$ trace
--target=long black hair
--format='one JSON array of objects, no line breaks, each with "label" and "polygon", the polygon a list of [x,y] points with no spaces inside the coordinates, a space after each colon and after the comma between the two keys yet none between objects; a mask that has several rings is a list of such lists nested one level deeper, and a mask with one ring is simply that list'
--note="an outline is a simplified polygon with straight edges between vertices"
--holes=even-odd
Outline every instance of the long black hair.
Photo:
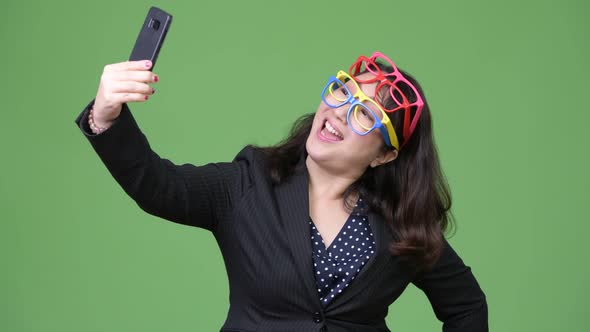
[{"label": "long black hair", "polygon": [[[422,97],[424,104],[419,120],[414,131],[406,142],[400,134],[397,138],[403,146],[398,153],[398,157],[392,161],[374,168],[368,167],[362,176],[348,188],[344,194],[344,202],[350,211],[350,203],[354,193],[358,193],[365,201],[369,209],[381,215],[395,236],[389,247],[391,253],[399,256],[418,270],[431,268],[437,261],[442,251],[444,234],[453,223],[454,219],[451,210],[452,199],[448,184],[441,168],[437,150],[433,135],[431,113],[422,89],[416,79],[404,71],[398,68],[403,75],[414,85]],[[306,143],[313,123],[314,112],[302,116],[295,122],[287,138],[273,147],[256,147],[267,155],[270,174],[274,183],[279,184],[286,180],[293,171],[306,149]],[[397,134],[403,133],[403,110],[387,113]],[[388,109],[394,108],[394,102],[388,93],[378,96],[380,102]],[[414,94],[408,86],[400,85],[402,92],[409,96]]]}]

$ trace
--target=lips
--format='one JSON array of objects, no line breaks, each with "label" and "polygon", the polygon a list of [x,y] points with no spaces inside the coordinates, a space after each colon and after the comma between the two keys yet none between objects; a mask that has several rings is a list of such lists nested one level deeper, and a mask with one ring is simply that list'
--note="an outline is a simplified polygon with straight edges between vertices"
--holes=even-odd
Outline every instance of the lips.
[{"label": "lips", "polygon": [[318,136],[324,141],[331,142],[335,142],[342,141],[343,139],[343,135],[327,120],[326,120],[323,125],[318,132]]}]

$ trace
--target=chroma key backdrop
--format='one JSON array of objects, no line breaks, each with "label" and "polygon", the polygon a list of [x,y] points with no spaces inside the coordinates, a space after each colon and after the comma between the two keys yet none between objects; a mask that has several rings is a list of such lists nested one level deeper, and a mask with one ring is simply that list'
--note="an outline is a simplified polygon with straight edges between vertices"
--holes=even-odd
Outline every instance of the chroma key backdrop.
[{"label": "chroma key backdrop", "polygon": [[[0,4],[1,75],[0,170],[0,331],[15,332],[184,331],[218,331],[224,322],[229,308],[229,288],[224,262],[214,237],[207,231],[170,222],[143,212],[115,181],[73,121],[95,95],[104,65],[127,60],[149,6],[158,6],[175,16],[154,70],[159,76],[155,93],[146,103],[129,103],[130,109],[154,151],[177,164],[229,161],[247,144],[272,145],[284,138],[295,118],[318,109],[321,90],[330,76],[347,69],[359,55],[381,51],[420,81],[432,112],[433,128],[442,164],[453,195],[453,211],[457,226],[447,239],[475,275],[487,297],[490,330],[501,332],[588,332],[589,254],[588,246],[590,193],[588,145],[589,10],[586,0],[415,1],[176,1],[27,1],[3,0]],[[442,331],[426,295],[411,283],[390,307],[386,322],[391,331]]]}]

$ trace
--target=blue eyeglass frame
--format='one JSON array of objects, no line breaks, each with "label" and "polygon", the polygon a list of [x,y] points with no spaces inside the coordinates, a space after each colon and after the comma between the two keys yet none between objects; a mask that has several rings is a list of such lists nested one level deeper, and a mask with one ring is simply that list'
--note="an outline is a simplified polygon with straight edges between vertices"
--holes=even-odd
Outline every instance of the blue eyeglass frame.
[{"label": "blue eyeglass frame", "polygon": [[[347,112],[347,125],[357,134],[361,136],[365,136],[371,132],[375,129],[379,129],[380,132],[387,146],[392,147],[394,146],[391,143],[390,138],[385,127],[381,121],[371,109],[365,104],[356,99],[346,85],[341,80],[334,76],[331,76],[322,91],[321,96],[322,101],[327,105],[332,108],[337,108],[349,103],[351,104]],[[369,111],[375,120],[375,124],[365,133],[358,132],[351,124],[350,118],[353,108],[357,105],[361,105],[365,109]],[[326,92],[329,87],[334,83],[338,84],[346,90],[347,94],[347,99],[337,104],[333,104],[329,102],[326,98]]]}]

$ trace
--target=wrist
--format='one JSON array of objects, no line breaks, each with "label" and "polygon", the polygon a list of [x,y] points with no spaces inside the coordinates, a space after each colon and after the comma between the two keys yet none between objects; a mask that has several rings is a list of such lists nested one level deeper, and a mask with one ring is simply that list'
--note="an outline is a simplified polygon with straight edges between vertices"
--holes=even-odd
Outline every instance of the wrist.
[{"label": "wrist", "polygon": [[112,122],[104,122],[99,119],[96,119],[94,111],[94,107],[91,107],[88,117],[88,123],[91,130],[94,134],[99,134],[103,132],[109,128]]}]

